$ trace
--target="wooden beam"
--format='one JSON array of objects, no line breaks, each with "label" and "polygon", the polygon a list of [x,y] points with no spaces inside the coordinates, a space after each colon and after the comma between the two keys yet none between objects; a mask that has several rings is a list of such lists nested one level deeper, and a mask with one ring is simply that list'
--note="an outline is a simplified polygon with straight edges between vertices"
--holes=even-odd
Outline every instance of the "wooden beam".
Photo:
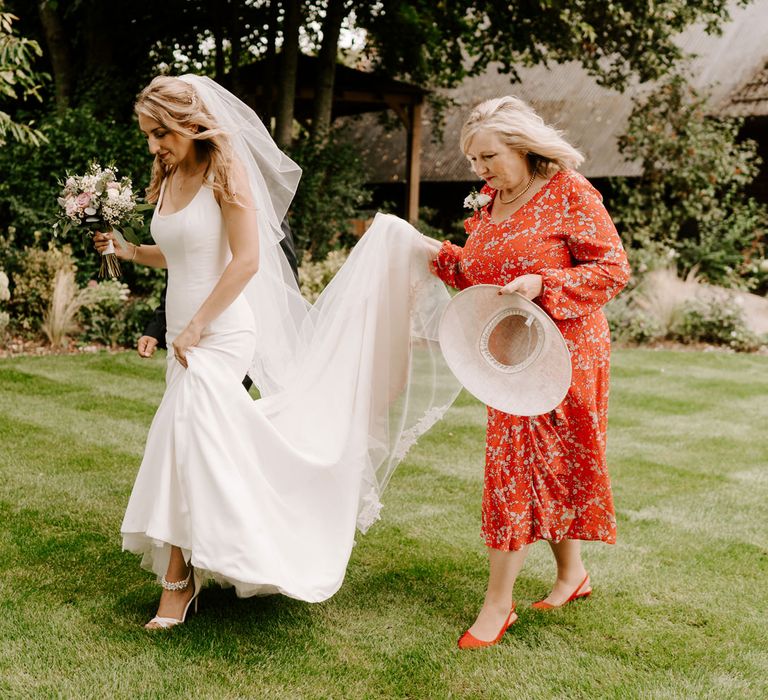
[{"label": "wooden beam", "polygon": [[418,218],[421,150],[422,124],[422,117],[423,103],[419,102],[412,105],[408,111],[410,119],[407,138],[407,191],[406,218],[411,224],[415,224]]},{"label": "wooden beam", "polygon": [[408,108],[407,103],[404,104],[402,101],[394,99],[391,95],[386,95],[385,100],[388,107],[394,111],[401,120],[407,131],[410,133],[410,121],[411,117]]},{"label": "wooden beam", "polygon": [[[420,100],[422,98],[409,95],[405,96],[376,91],[350,90],[337,88],[334,93],[334,99],[343,101],[380,104],[385,104],[395,110],[400,110],[408,105]],[[296,92],[296,97],[304,99],[314,99],[316,95],[316,91],[314,87],[308,86],[298,86]]]}]

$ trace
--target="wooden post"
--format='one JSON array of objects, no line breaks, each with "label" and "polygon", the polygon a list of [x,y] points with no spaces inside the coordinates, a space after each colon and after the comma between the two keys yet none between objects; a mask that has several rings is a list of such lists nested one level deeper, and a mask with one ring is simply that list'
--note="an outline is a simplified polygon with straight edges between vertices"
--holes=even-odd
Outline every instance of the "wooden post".
[{"label": "wooden post", "polygon": [[411,106],[408,111],[410,124],[408,125],[407,144],[407,160],[406,171],[407,185],[406,218],[411,224],[415,224],[418,218],[419,201],[420,170],[423,102],[419,101]]}]

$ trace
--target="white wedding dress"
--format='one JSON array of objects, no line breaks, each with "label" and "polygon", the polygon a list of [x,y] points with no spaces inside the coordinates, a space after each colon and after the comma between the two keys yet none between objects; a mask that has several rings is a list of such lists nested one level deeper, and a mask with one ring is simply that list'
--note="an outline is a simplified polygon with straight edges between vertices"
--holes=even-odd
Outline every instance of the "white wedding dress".
[{"label": "white wedding dress", "polygon": [[[166,391],[150,428],[145,452],[122,525],[123,548],[142,555],[142,565],[160,576],[166,572],[171,545],[179,546],[199,574],[234,587],[240,597],[277,592],[306,601],[321,601],[333,595],[341,585],[353,545],[356,525],[363,531],[378,517],[379,497],[393,469],[413,442],[443,414],[458,393],[458,385],[442,360],[436,340],[439,315],[449,296],[442,284],[428,273],[427,254],[415,229],[396,217],[379,215],[313,308],[309,309],[292,348],[282,347],[284,376],[272,384],[252,366],[253,355],[275,350],[262,323],[259,304],[267,304],[266,282],[257,275],[243,294],[205,329],[199,345],[189,350],[186,370],[168,353]],[[231,258],[220,211],[210,187],[205,184],[186,208],[169,215],[154,214],[151,233],[167,259],[169,280],[166,305],[168,347],[208,296]],[[267,396],[254,401],[240,383],[248,371]],[[278,254],[276,247],[261,254]]]}]

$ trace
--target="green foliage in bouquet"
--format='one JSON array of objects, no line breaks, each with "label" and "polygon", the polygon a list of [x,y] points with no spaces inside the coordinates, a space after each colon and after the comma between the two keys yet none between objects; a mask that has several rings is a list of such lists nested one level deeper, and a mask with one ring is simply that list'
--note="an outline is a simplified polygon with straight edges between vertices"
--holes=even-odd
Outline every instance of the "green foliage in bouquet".
[{"label": "green foliage in bouquet", "polygon": [[671,251],[680,272],[684,274],[695,267],[705,280],[719,285],[754,288],[761,282],[754,263],[764,257],[768,213],[765,207],[746,194],[746,189],[756,176],[759,162],[754,142],[736,140],[742,122],[737,119],[717,119],[710,116],[705,97],[691,88],[683,75],[673,75],[643,101],[637,99],[626,134],[619,141],[620,152],[629,160],[642,162],[642,177],[616,181],[617,195],[610,210],[622,233],[634,270],[643,273],[654,260],[669,261]]}]

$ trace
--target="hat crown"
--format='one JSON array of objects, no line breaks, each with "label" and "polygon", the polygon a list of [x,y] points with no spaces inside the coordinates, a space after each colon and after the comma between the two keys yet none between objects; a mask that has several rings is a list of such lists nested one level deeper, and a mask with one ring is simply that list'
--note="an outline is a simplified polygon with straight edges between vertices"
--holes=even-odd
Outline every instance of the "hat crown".
[{"label": "hat crown", "polygon": [[562,402],[570,386],[572,369],[570,355],[565,340],[554,322],[541,307],[519,294],[499,294],[501,287],[494,285],[475,285],[456,294],[447,306],[440,321],[439,338],[442,352],[449,367],[467,390],[490,407],[513,415],[534,416],[549,412]]},{"label": "hat crown", "polygon": [[491,366],[504,373],[513,373],[523,371],[534,362],[541,352],[544,340],[544,331],[540,322],[526,310],[518,308],[506,308],[498,312],[486,325],[480,337],[480,354]]}]

